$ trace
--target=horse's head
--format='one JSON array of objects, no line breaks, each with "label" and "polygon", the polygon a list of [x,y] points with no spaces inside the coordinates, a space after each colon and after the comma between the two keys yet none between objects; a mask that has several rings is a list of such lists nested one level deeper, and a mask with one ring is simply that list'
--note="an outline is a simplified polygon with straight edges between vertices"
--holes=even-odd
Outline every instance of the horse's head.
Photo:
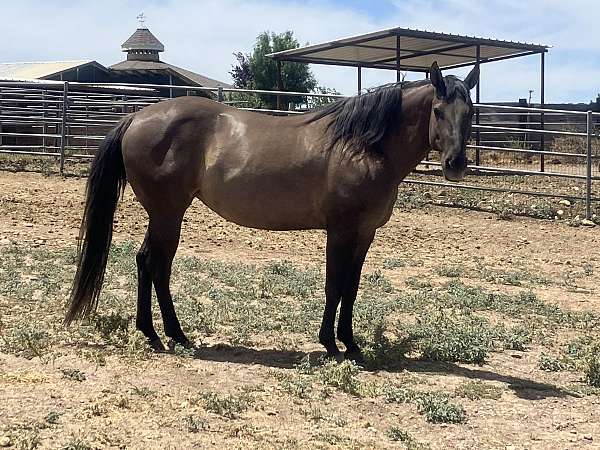
[{"label": "horse's head", "polygon": [[474,113],[474,109],[470,96],[470,91],[477,83],[479,79],[479,66],[475,67],[463,81],[453,76],[448,76],[444,78],[436,62],[430,68],[430,78],[435,91],[431,112],[429,131],[429,139],[431,148],[441,152],[441,158],[442,170],[445,178],[451,181],[459,181],[463,178],[467,165],[466,146],[470,135],[472,118]]}]

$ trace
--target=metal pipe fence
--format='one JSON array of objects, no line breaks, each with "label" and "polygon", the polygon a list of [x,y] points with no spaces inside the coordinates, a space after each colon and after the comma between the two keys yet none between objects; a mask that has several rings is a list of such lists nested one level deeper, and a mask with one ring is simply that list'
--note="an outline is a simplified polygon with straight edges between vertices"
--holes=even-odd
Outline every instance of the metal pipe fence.
[{"label": "metal pipe fence", "polygon": [[[344,97],[340,95],[295,92],[165,85],[111,84],[38,81],[32,82],[0,82],[0,154],[48,157],[58,160],[61,175],[69,161],[92,158],[98,144],[115,124],[126,115],[173,96],[200,95],[246,110],[279,115],[302,114],[311,108]],[[592,203],[600,200],[594,189],[600,179],[600,113],[505,105],[475,104],[478,119],[472,127],[476,136],[468,146],[470,176],[465,183],[446,183],[441,176],[439,156],[433,153],[417,167],[416,173],[405,181],[414,184],[526,195],[585,200],[588,219],[592,214]],[[279,105],[284,98],[298,101],[284,110],[267,107],[260,99],[268,96],[279,97]]]}]

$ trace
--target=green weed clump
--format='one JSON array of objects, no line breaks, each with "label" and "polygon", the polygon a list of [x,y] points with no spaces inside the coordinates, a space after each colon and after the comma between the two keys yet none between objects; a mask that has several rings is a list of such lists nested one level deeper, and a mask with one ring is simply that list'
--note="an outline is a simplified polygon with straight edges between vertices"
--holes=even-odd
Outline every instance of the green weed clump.
[{"label": "green weed clump", "polygon": [[484,362],[489,352],[493,347],[494,331],[485,320],[469,313],[461,313],[440,310],[418,316],[416,324],[408,328],[408,340],[413,343],[414,349],[421,352],[423,358],[427,360],[453,362],[476,363],[480,364]]},{"label": "green weed clump", "polygon": [[417,410],[420,414],[424,415],[427,421],[433,423],[462,423],[466,421],[466,413],[463,406],[452,402],[448,394],[440,392],[422,392],[400,386],[392,385],[387,385],[380,388],[380,393],[387,403],[413,404],[417,406]]},{"label": "green weed clump", "polygon": [[552,356],[542,352],[539,357],[538,362],[538,369],[548,372],[557,372],[565,370],[569,368],[568,364],[563,360],[557,357]]},{"label": "green weed clump", "polygon": [[336,361],[327,361],[322,366],[317,369],[317,375],[321,382],[327,386],[334,387],[342,391],[356,396],[360,395],[361,384],[357,377],[360,370],[359,366],[354,361],[346,360],[338,364]]},{"label": "green weed clump", "polygon": [[419,413],[423,414],[428,422],[435,423],[464,423],[466,420],[466,413],[462,405],[453,403],[447,395],[435,393],[427,393],[418,397],[415,402],[416,402]]},{"label": "green weed clump", "polygon": [[600,388],[600,341],[591,346],[584,360],[584,372],[586,381],[589,385],[593,387]]}]

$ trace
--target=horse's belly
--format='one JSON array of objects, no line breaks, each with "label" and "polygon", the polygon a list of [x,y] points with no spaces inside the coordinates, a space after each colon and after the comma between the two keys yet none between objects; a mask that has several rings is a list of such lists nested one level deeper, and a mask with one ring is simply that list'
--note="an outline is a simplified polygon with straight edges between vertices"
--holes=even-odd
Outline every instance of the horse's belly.
[{"label": "horse's belly", "polygon": [[316,186],[307,180],[294,180],[294,177],[233,177],[229,179],[222,177],[208,177],[203,184],[203,189],[198,193],[198,197],[209,207],[224,218],[240,225],[255,228],[273,230],[290,230],[324,228],[325,222],[319,194],[315,190]]}]

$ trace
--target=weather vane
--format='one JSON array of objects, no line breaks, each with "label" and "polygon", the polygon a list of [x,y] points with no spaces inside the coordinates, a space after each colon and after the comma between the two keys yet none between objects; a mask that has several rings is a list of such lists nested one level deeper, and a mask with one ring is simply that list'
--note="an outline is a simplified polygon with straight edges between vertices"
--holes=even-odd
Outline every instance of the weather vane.
[{"label": "weather vane", "polygon": [[138,20],[139,24],[139,28],[145,28],[144,23],[146,20],[146,18],[143,12],[142,12],[136,17]]}]

